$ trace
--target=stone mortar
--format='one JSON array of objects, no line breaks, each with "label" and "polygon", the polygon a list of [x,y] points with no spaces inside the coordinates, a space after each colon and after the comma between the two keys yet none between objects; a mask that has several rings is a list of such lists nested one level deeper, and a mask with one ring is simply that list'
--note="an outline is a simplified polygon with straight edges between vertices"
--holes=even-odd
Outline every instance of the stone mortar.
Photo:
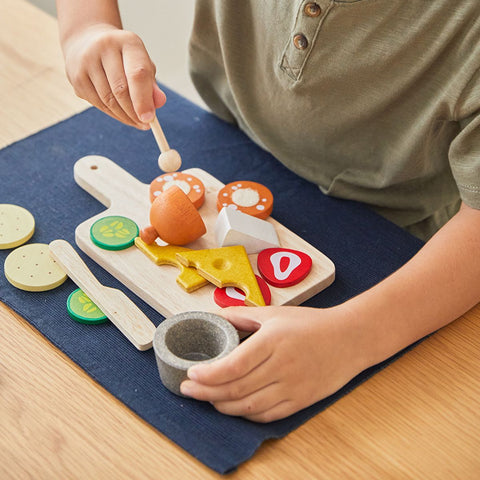
[{"label": "stone mortar", "polygon": [[239,344],[239,337],[235,328],[224,318],[208,312],[196,311],[180,313],[164,320],[157,328],[154,336],[153,345],[160,377],[166,388],[178,395],[183,396],[180,391],[180,385],[187,377],[187,370],[193,365],[210,362],[226,356]]}]

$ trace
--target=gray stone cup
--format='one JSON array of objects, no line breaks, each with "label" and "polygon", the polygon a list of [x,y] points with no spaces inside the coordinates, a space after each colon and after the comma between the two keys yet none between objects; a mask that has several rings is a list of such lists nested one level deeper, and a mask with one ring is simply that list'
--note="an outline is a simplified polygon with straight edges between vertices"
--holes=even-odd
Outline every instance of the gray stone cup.
[{"label": "gray stone cup", "polygon": [[207,363],[225,356],[233,350],[239,343],[239,337],[235,328],[224,318],[211,313],[199,311],[192,311],[178,314],[164,320],[156,329],[153,341],[153,345],[160,377],[166,388],[178,395],[183,396],[180,391],[180,384],[187,379],[187,371],[191,366],[202,363]]}]

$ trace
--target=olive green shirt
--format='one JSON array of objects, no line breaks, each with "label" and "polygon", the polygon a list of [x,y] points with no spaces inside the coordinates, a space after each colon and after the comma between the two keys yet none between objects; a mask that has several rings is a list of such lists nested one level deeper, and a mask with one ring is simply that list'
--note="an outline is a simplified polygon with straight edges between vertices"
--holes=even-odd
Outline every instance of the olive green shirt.
[{"label": "olive green shirt", "polygon": [[190,48],[190,63],[192,78],[198,90],[213,112],[228,121],[237,123],[251,138],[297,174],[317,184],[328,195],[365,202],[386,217],[426,240],[457,211],[461,200],[473,208],[480,207],[480,0],[320,0],[316,2],[288,0],[197,0],[196,13]]}]

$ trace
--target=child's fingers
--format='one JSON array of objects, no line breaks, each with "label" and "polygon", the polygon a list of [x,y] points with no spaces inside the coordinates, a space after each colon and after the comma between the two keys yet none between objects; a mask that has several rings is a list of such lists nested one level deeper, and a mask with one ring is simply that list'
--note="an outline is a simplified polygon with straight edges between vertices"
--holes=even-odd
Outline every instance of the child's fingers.
[{"label": "child's fingers", "polygon": [[146,51],[146,50],[126,44],[123,49],[123,61],[128,88],[132,105],[136,115],[141,122],[148,123],[153,120],[155,113],[155,107],[153,95],[153,87],[155,80],[155,73],[153,65]]},{"label": "child's fingers", "polygon": [[137,124],[133,123],[129,117],[123,112],[122,118],[118,116],[106,106],[99,96],[95,87],[89,77],[83,86],[84,90],[80,93],[78,91],[77,95],[84,99],[88,101],[94,106],[108,115],[128,125],[132,126],[137,127]]},{"label": "child's fingers", "polygon": [[239,400],[251,394],[256,391],[264,388],[270,384],[276,382],[275,375],[277,371],[272,371],[268,364],[270,357],[267,357],[263,362],[258,365],[252,370],[242,377],[236,380],[218,385],[210,385],[187,380],[182,383],[180,388],[183,394],[197,399],[211,402],[224,401],[232,401]]},{"label": "child's fingers", "polygon": [[105,97],[101,96],[105,101],[106,105],[119,117],[123,116],[122,111],[133,122],[138,126],[141,123],[136,113],[132,102],[130,88],[124,69],[124,60],[120,52],[116,50],[112,50],[102,56],[102,65],[108,84],[108,90]]},{"label": "child's fingers", "polygon": [[291,400],[284,400],[266,410],[262,412],[242,415],[247,419],[256,422],[262,423],[266,423],[281,419],[291,415],[297,411],[298,411],[298,406],[296,406],[295,402]]},{"label": "child's fingers", "polygon": [[155,67],[150,58],[141,39],[134,33],[106,26],[99,26],[85,29],[70,46],[66,52],[66,65],[67,75],[78,96],[88,101],[104,112],[124,123],[145,130],[149,128],[148,122],[154,118],[155,109],[165,104],[165,96],[155,84]]},{"label": "child's fingers", "polygon": [[239,379],[243,377],[265,361],[272,354],[271,345],[265,344],[260,334],[254,334],[246,340],[225,357],[209,364],[201,364],[190,368],[187,373],[188,377],[195,382],[210,385],[219,385]]},{"label": "child's fingers", "polygon": [[103,67],[100,63],[90,70],[89,75],[95,93],[89,92],[89,95],[86,99],[91,103],[106,113],[111,112],[110,114],[115,118],[127,124],[136,126],[138,122],[131,119],[119,104],[112,90]]},{"label": "child's fingers", "polygon": [[[218,311],[218,315],[219,315],[226,319],[238,330],[246,332],[256,332],[262,326],[261,319],[262,315],[261,314],[264,307],[255,307],[253,312],[251,307],[228,307]],[[251,317],[254,316],[255,320]]]},{"label": "child's fingers", "polygon": [[264,387],[241,399],[232,401],[225,401],[213,402],[216,409],[222,413],[234,416],[246,416],[257,415],[274,408],[281,402],[286,401],[282,397],[279,383],[272,383]]}]

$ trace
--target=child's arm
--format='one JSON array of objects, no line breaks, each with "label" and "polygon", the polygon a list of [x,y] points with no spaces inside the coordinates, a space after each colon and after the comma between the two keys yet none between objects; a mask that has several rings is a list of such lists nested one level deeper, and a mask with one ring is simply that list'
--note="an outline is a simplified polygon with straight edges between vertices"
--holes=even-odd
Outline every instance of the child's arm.
[{"label": "child's arm", "polygon": [[153,119],[155,110],[164,104],[166,98],[155,82],[155,68],[141,40],[136,34],[122,30],[121,20],[116,0],[84,0],[80,2],[69,0],[57,0],[57,9],[61,43],[64,55],[67,75],[77,95],[86,100],[101,110],[124,123],[143,129],[148,129],[148,122]]},{"label": "child's arm", "polygon": [[189,370],[190,380],[183,382],[181,391],[198,399],[211,401],[218,410],[227,414],[244,416],[254,421],[267,422],[285,417],[333,393],[364,369],[382,361],[419,339],[451,322],[480,301],[480,212],[463,204],[461,210],[404,266],[376,286],[339,306],[327,309],[314,309],[302,307],[241,307],[225,309],[222,314],[241,330],[259,330],[225,358],[213,363],[194,367]]}]

